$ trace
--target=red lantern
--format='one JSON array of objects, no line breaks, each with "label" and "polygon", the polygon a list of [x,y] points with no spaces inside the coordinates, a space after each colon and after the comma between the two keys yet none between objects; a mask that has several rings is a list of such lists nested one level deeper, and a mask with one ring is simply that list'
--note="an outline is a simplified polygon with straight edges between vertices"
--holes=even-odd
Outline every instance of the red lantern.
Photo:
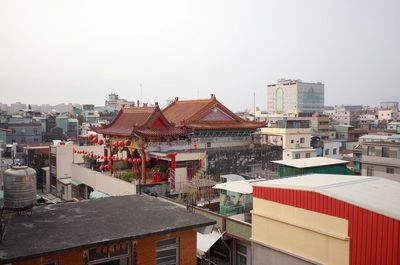
[{"label": "red lantern", "polygon": [[128,161],[128,163],[132,163],[132,158],[129,158]]},{"label": "red lantern", "polygon": [[119,141],[118,144],[119,147],[124,147],[124,141]]},{"label": "red lantern", "polygon": [[94,136],[93,134],[89,134],[88,136],[88,140],[91,141],[93,140]]},{"label": "red lantern", "polygon": [[111,164],[107,164],[106,167],[107,170],[111,170]]},{"label": "red lantern", "polygon": [[101,140],[98,140],[97,144],[99,145],[103,145],[104,143],[103,139],[99,139]]},{"label": "red lantern", "polygon": [[101,172],[102,171],[104,170],[104,166],[102,165],[101,164],[99,168]]},{"label": "red lantern", "polygon": [[174,152],[173,155],[175,156],[179,153],[176,152]]},{"label": "red lantern", "polygon": [[124,142],[124,146],[130,146],[131,145],[131,141],[129,140],[125,140]]},{"label": "red lantern", "polygon": [[92,141],[92,143],[96,144],[98,142],[98,138],[96,137],[94,137]]},{"label": "red lantern", "polygon": [[128,157],[124,158],[124,162],[127,163],[128,162],[128,158],[126,158]]},{"label": "red lantern", "polygon": [[193,146],[196,151],[197,148],[197,144],[194,144]]},{"label": "red lantern", "polygon": [[148,162],[152,159],[151,158],[147,156],[146,159],[147,163]]}]

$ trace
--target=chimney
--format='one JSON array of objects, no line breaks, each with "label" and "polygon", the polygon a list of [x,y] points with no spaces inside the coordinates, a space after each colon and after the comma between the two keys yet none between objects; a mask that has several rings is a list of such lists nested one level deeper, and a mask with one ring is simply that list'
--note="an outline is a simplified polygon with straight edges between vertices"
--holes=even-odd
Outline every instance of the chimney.
[{"label": "chimney", "polygon": [[158,106],[158,102],[155,102],[155,106]]},{"label": "chimney", "polygon": [[211,94],[211,98],[215,98],[215,94]]},{"label": "chimney", "polygon": [[179,97],[175,97],[175,101],[178,101],[179,99]]},{"label": "chimney", "polygon": [[137,100],[137,107],[140,107],[140,102],[141,101]]},{"label": "chimney", "polygon": [[147,107],[149,105],[147,103],[143,103],[143,107]]}]

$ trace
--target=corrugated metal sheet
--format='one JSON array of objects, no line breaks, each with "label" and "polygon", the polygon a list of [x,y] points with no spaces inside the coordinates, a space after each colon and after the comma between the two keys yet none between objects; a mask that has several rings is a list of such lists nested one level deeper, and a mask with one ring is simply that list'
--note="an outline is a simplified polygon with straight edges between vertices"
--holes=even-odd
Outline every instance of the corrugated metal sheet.
[{"label": "corrugated metal sheet", "polygon": [[351,204],[313,191],[309,191],[288,189],[265,187],[254,187],[253,194],[254,197],[288,205],[329,215],[349,220],[349,225],[348,234],[350,238],[350,264],[369,265],[381,264],[394,265],[400,264],[400,221]]}]

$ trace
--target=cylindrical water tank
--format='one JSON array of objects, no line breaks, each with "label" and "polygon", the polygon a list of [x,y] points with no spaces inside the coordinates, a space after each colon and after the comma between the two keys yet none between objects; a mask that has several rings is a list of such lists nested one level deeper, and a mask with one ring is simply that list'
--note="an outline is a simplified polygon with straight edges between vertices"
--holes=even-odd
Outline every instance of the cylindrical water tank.
[{"label": "cylindrical water tank", "polygon": [[36,197],[36,171],[33,169],[26,166],[13,166],[13,167],[5,171],[3,180],[4,182],[4,208],[17,210],[24,209],[28,209],[34,206],[36,203],[37,198]]}]

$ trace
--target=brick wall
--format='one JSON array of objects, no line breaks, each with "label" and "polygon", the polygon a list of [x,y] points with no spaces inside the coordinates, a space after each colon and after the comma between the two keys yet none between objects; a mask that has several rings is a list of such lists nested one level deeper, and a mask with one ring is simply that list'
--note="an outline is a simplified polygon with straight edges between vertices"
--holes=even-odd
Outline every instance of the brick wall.
[{"label": "brick wall", "polygon": [[178,237],[180,249],[179,248],[180,265],[191,265],[196,264],[196,231],[192,230],[167,234],[158,236],[150,237],[145,238],[137,241],[138,265],[154,265],[156,262],[156,241],[164,239]]},{"label": "brick wall", "polygon": [[52,255],[48,256],[45,256],[33,259],[17,262],[11,263],[14,265],[42,265],[47,263],[56,262],[57,265],[84,265],[84,251],[82,250],[73,250],[75,251],[70,251]]},{"label": "brick wall", "polygon": [[[171,233],[144,238],[136,241],[137,259],[137,265],[154,265],[156,261],[156,242],[159,240],[177,237],[179,238],[179,251],[180,265],[189,265],[196,264],[196,231],[192,230],[188,230],[180,232]],[[56,262],[57,265],[84,265],[85,250],[78,250],[70,251],[23,261],[12,263],[14,265],[42,265],[47,263]]]}]

